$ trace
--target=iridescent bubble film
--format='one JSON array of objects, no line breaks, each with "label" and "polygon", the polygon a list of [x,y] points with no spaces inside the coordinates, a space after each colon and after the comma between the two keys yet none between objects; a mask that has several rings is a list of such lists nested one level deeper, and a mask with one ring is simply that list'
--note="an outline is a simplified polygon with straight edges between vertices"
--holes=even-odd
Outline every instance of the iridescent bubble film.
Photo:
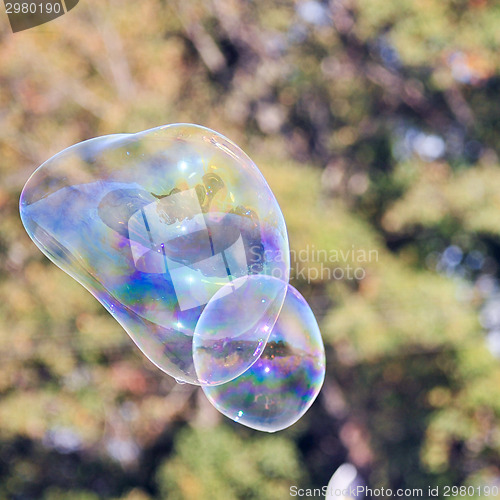
[{"label": "iridescent bubble film", "polygon": [[225,384],[216,386],[202,386],[203,390],[210,401],[220,412],[239,423],[258,430],[272,432],[281,430],[295,423],[310,407],[321,389],[325,375],[325,354],[321,335],[314,314],[305,300],[292,286],[288,285],[286,297],[279,316],[263,352],[258,360],[245,372],[235,379]]},{"label": "iridescent bubble film", "polygon": [[194,365],[201,384],[216,385],[232,380],[247,370],[261,355],[276,321],[285,297],[287,284],[281,280],[265,275],[258,274],[242,277],[221,288],[207,304],[197,323],[193,343],[193,353]]},{"label": "iridescent bubble film", "polygon": [[[221,288],[229,284],[228,293],[241,293],[231,282],[246,276],[278,276],[288,283],[289,269],[289,250],[285,224],[276,199],[259,170],[238,146],[214,131],[196,125],[174,124],[138,133],[99,137],[68,148],[44,163],[28,180],[21,196],[20,208],[22,221],[29,235],[46,256],[89,290],[120,323],[147,357],[160,368],[180,381],[199,384],[193,361],[193,336],[198,320],[206,305]],[[270,309],[259,309],[244,319],[250,326],[265,316],[270,325],[276,320],[283,299],[275,295],[276,304]],[[268,340],[259,333],[254,344]],[[227,317],[219,319],[223,329]],[[207,323],[214,327],[213,316]]]}]

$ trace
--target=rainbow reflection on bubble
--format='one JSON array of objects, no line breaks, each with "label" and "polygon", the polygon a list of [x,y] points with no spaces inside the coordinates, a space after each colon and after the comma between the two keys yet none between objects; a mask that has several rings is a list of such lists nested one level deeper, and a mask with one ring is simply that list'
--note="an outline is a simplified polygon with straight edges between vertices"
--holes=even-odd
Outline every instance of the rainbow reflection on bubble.
[{"label": "rainbow reflection on bubble", "polygon": [[282,307],[286,292],[287,284],[281,280],[265,275],[252,275],[239,278],[221,288],[212,298],[206,306],[197,323],[193,340],[193,359],[197,375],[202,385],[220,385],[233,379],[245,372],[261,355]]}]

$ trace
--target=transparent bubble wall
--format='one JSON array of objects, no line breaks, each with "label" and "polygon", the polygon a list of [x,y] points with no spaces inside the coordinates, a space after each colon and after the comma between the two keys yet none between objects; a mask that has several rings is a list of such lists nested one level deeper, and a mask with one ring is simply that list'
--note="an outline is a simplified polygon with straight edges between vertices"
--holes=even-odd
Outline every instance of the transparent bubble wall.
[{"label": "transparent bubble wall", "polygon": [[[265,317],[267,328],[254,328],[248,336],[248,329],[261,319],[248,314],[245,319],[249,324],[244,348],[229,336],[225,338],[226,349],[233,353],[231,365],[218,374],[217,384],[232,379],[254,363],[260,356],[284,300],[289,274],[289,250],[285,223],[276,199],[257,167],[239,147],[218,133],[196,125],[174,124],[130,135],[114,135],[95,138],[68,148],[44,163],[29,179],[21,195],[20,209],[22,221],[29,235],[46,256],[90,291],[119,322],[146,356],[160,368],[180,381],[200,384],[193,362],[192,338],[199,316],[212,297],[223,287],[245,276],[278,276],[285,284],[267,293],[268,307],[255,313]],[[244,294],[246,287],[231,286],[229,293]],[[210,384],[213,380],[205,378],[202,383]]]},{"label": "transparent bubble wall", "polygon": [[219,289],[205,307],[197,323],[193,340],[193,359],[196,372],[202,385],[220,385],[233,379],[247,370],[252,365],[245,361],[256,351],[261,355],[271,332],[280,313],[286,291],[286,283],[270,276],[259,274],[239,278]]}]

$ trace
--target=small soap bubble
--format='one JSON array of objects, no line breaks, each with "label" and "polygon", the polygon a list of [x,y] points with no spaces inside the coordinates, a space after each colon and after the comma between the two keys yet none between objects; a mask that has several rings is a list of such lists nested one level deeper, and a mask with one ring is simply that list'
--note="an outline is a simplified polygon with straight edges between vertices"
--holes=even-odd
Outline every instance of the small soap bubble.
[{"label": "small soap bubble", "polygon": [[207,304],[197,323],[193,343],[193,359],[198,378],[202,385],[217,385],[230,381],[245,372],[261,355],[277,319],[285,297],[287,284],[281,280],[265,275],[250,275],[237,279],[221,288]]},{"label": "small soap bubble", "polygon": [[314,314],[305,300],[292,286],[288,285],[285,301],[263,352],[255,363],[241,375],[228,383],[216,386],[202,385],[202,389],[215,408],[228,417],[239,423],[257,430],[273,432],[287,428],[301,418],[313,403],[321,388],[325,377],[325,354],[321,335]]},{"label": "small soap bubble", "polygon": [[[180,381],[199,384],[193,360],[193,336],[198,320],[206,305],[221,288],[247,276],[281,276],[286,283],[289,275],[289,249],[285,223],[276,199],[259,170],[240,148],[218,133],[198,125],[174,124],[134,134],[123,134],[96,138],[68,148],[55,156],[38,168],[25,185],[20,202],[21,217],[28,234],[47,257],[91,292],[123,327],[146,356],[161,369]],[[258,309],[254,315],[268,314],[266,321],[273,322],[270,309]],[[214,327],[214,317],[207,314],[206,323]],[[222,329],[229,319],[220,317]],[[278,315],[281,304],[271,310]],[[252,323],[251,313],[244,321]]]}]

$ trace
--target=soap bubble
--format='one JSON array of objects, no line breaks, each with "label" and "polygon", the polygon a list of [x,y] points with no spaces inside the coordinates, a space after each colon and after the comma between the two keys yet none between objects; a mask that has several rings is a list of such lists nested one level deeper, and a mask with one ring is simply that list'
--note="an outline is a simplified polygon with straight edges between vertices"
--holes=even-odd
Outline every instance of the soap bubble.
[{"label": "soap bubble", "polygon": [[292,286],[288,285],[286,297],[279,316],[263,352],[257,361],[244,373],[226,384],[214,386],[201,386],[210,401],[220,412],[239,423],[257,430],[273,432],[287,428],[301,418],[313,403],[319,392],[323,383],[325,374],[325,354],[320,332],[313,313],[306,301]]},{"label": "soap bubble", "polygon": [[277,318],[285,297],[287,284],[281,280],[265,275],[250,275],[237,279],[219,290],[208,303],[198,321],[193,340],[193,356],[195,369],[201,384],[210,385],[217,385],[230,381],[247,370],[259,357],[263,351]]},{"label": "soap bubble", "polygon": [[287,283],[289,274],[289,250],[285,224],[277,201],[259,170],[240,148],[218,133],[196,125],[174,124],[138,133],[100,137],[70,147],[53,157],[36,170],[24,187],[20,203],[21,218],[29,235],[46,256],[90,291],[119,322],[147,357],[160,368],[182,382],[199,383],[193,363],[193,333],[203,308],[221,288],[244,276],[280,276]]}]

